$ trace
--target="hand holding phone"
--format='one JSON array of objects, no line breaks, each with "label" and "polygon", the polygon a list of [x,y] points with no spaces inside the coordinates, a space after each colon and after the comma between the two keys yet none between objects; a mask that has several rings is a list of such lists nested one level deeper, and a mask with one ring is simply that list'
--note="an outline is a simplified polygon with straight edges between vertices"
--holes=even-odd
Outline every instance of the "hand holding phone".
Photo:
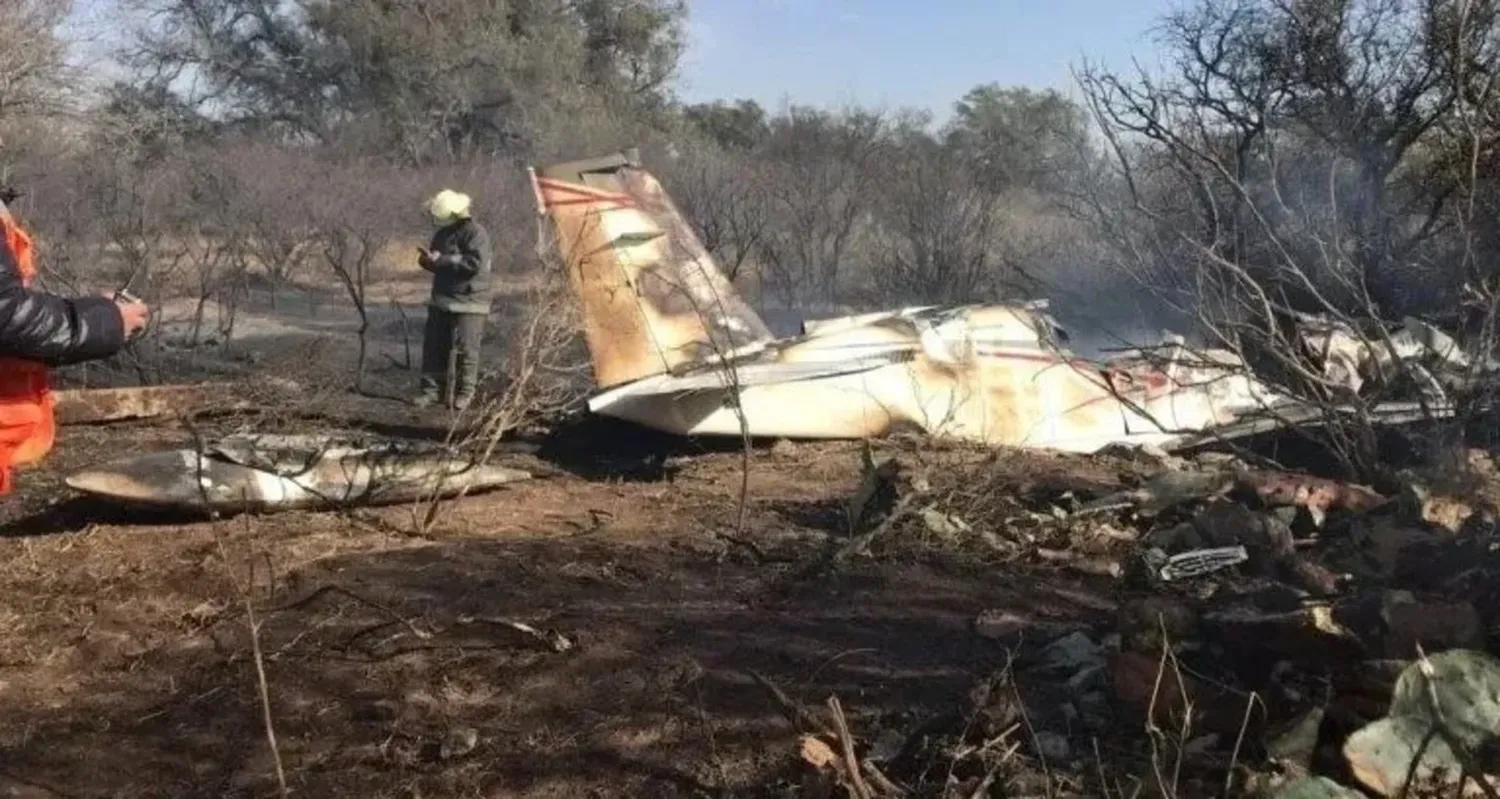
[{"label": "hand holding phone", "polygon": [[125,289],[114,292],[113,298],[121,315],[127,341],[135,339],[145,330],[150,320],[150,309],[146,304]]}]

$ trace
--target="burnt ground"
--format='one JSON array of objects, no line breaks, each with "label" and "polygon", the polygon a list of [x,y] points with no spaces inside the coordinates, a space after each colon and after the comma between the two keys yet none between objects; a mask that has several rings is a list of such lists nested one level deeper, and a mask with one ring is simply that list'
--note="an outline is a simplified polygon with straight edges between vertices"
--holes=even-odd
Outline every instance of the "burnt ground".
[{"label": "burnt ground", "polygon": [[[67,428],[44,467],[18,475],[20,491],[6,502],[0,547],[0,787],[10,796],[264,796],[278,792],[257,674],[257,648],[285,781],[300,796],[597,797],[795,795],[797,730],[765,682],[817,713],[828,696],[838,696],[856,734],[867,740],[966,712],[973,687],[1006,666],[1007,649],[974,633],[975,615],[990,609],[1091,621],[1108,612],[1110,581],[919,551],[824,568],[826,553],[846,536],[845,502],[860,478],[858,443],[761,446],[752,454],[745,529],[734,532],[742,460],[739,452],[655,448],[648,435],[604,447],[598,430],[575,431],[509,458],[547,471],[547,477],[455,503],[428,535],[414,535],[410,508],[278,514],[213,521],[126,516],[66,498],[60,475],[98,459],[186,441],[186,432],[168,424]],[[1000,461],[1019,487],[1050,471],[1081,470],[1084,481],[1106,486],[1122,477],[1109,463],[1018,454]],[[560,654],[500,623],[508,619],[558,631],[577,646]],[[1138,724],[1123,728],[1123,740],[1140,737]]]}]

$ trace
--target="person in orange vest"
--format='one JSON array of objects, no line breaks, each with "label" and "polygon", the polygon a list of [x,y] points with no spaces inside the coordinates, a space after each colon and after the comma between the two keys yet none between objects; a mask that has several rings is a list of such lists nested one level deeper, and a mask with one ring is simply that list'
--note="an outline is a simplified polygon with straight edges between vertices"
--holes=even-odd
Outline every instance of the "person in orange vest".
[{"label": "person in orange vest", "polygon": [[55,433],[48,367],[108,358],[119,350],[149,322],[149,309],[140,301],[109,296],[66,298],[32,289],[36,271],[31,237],[16,222],[5,203],[16,196],[8,189],[0,193],[0,497],[11,492],[11,468],[37,462],[52,449]]}]

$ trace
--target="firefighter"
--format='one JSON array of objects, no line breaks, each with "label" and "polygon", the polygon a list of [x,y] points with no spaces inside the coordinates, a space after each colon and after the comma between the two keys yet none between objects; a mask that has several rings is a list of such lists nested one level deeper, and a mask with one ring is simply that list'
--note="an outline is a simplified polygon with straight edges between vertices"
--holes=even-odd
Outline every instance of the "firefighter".
[{"label": "firefighter", "polygon": [[479,368],[478,354],[492,302],[492,250],[488,232],[471,217],[469,196],[445,189],[430,199],[426,210],[437,229],[428,247],[419,249],[418,264],[433,275],[431,293],[423,335],[421,387],[414,404],[421,408],[444,402],[459,411],[469,406],[477,388]]},{"label": "firefighter", "polygon": [[[109,296],[66,298],[31,288],[36,275],[32,240],[0,201],[0,496],[11,492],[11,468],[37,462],[51,450],[55,433],[49,378],[49,367],[107,358],[120,351],[129,340],[144,329],[149,320],[149,308],[139,301]],[[15,193],[7,190],[0,197],[14,199]]]}]

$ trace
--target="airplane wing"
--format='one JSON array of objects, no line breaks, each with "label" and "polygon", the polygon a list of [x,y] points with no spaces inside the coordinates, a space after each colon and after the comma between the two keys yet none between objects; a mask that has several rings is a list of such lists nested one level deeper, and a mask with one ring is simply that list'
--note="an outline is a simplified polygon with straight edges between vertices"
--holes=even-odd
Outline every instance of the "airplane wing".
[{"label": "airplane wing", "polygon": [[874,356],[835,361],[792,363],[774,362],[733,364],[731,369],[707,369],[683,375],[657,375],[644,378],[597,394],[587,402],[590,409],[595,410],[626,398],[639,396],[725,390],[734,384],[745,387],[821,379],[872,370],[893,363],[891,356]]},{"label": "airplane wing", "polygon": [[[1234,440],[1290,427],[1320,427],[1326,423],[1322,410],[1316,406],[1297,404],[1283,406],[1199,433],[1184,434],[1165,446],[1168,450],[1186,450],[1223,441]],[[1385,402],[1373,406],[1367,409],[1372,421],[1378,424],[1397,425],[1421,421],[1429,418],[1436,419],[1451,418],[1456,410],[1450,405],[1428,405],[1425,410],[1420,402]],[[1352,417],[1356,410],[1349,406],[1336,406],[1334,410]]]}]

